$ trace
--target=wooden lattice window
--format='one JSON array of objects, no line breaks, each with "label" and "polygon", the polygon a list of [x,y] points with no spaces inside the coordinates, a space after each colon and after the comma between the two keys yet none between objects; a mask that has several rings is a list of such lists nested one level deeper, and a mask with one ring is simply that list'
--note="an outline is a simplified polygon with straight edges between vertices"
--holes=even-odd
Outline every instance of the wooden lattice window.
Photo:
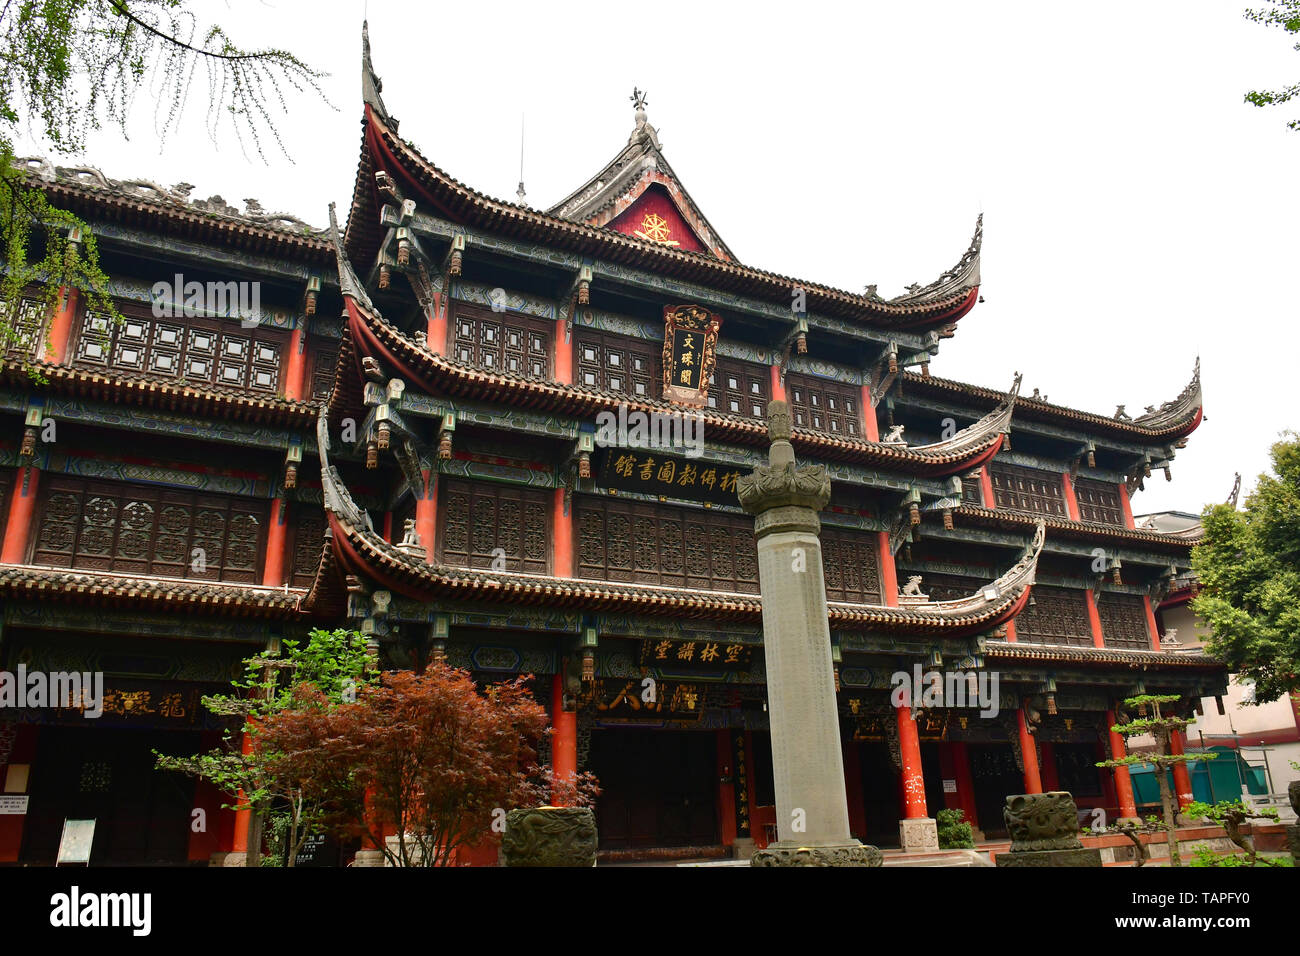
[{"label": "wooden lattice window", "polygon": [[820,538],[827,600],[853,603],[880,604],[879,550],[879,536],[873,532],[848,530],[823,526]]},{"label": "wooden lattice window", "polygon": [[962,477],[962,497],[963,503],[978,506],[984,505],[982,483],[980,476],[976,475]]},{"label": "wooden lattice window", "polygon": [[1032,604],[1024,608],[1014,621],[1017,639],[1037,643],[1076,646],[1094,646],[1084,591],[1072,589],[1037,585],[1031,591]]},{"label": "wooden lattice window", "polygon": [[[46,322],[49,315],[49,309],[46,303],[33,299],[23,298],[19,305],[8,349],[9,354],[37,357],[42,350],[45,342]],[[0,309],[7,307],[7,303],[0,299]]]},{"label": "wooden lattice window", "polygon": [[338,347],[328,346],[315,348],[312,354],[311,388],[310,396],[313,401],[327,402],[332,392],[338,355]]},{"label": "wooden lattice window", "polygon": [[1143,598],[1137,595],[1104,592],[1097,603],[1104,644],[1108,647],[1126,649],[1149,650],[1153,647]]},{"label": "wooden lattice window", "polygon": [[553,326],[551,322],[515,313],[498,313],[471,307],[459,303],[455,306],[452,336],[452,354],[456,360],[492,371],[549,379],[551,373],[550,358]]},{"label": "wooden lattice window", "polygon": [[290,575],[290,586],[308,588],[313,584],[322,553],[327,523],[323,512],[313,505],[303,503],[292,505],[293,542]]},{"label": "wooden lattice window", "polygon": [[770,373],[768,367],[740,360],[718,357],[711,378],[707,401],[710,408],[726,413],[753,418],[764,418],[770,395]]},{"label": "wooden lattice window", "polygon": [[996,463],[989,469],[997,508],[1063,517],[1067,515],[1061,474],[1006,464]]},{"label": "wooden lattice window", "polygon": [[[488,569],[501,570],[539,574],[549,573],[549,508],[551,497],[547,492],[503,484],[445,479],[441,481],[441,501],[438,511],[437,557],[446,564],[462,567]],[[394,537],[401,541],[395,526]]]},{"label": "wooden lattice window", "polygon": [[628,337],[583,331],[575,336],[575,348],[578,384],[643,400],[659,398],[661,393],[661,380],[662,346],[658,343]]},{"label": "wooden lattice window", "polygon": [[259,582],[268,511],[266,503],[228,496],[55,476],[44,482],[32,562],[41,565],[208,580]]},{"label": "wooden lattice window", "polygon": [[1081,520],[1086,521],[1121,526],[1125,524],[1118,485],[1080,478],[1075,485],[1075,492]]},{"label": "wooden lattice window", "polygon": [[792,373],[786,376],[786,392],[795,426],[828,432],[839,436],[856,438],[861,436],[861,391],[859,387]]},{"label": "wooden lattice window", "polygon": [[751,518],[714,512],[678,508],[641,502],[584,498],[577,504],[575,513],[579,539],[579,575],[583,578],[752,593],[758,593],[757,553]]},{"label": "wooden lattice window", "polygon": [[245,330],[236,321],[216,322],[185,318],[157,318],[123,307],[123,322],[115,325],[107,315],[93,311],[85,312],[72,347],[74,365],[109,369],[174,380],[191,385],[198,384],[273,394],[280,389],[284,337],[257,328]]}]

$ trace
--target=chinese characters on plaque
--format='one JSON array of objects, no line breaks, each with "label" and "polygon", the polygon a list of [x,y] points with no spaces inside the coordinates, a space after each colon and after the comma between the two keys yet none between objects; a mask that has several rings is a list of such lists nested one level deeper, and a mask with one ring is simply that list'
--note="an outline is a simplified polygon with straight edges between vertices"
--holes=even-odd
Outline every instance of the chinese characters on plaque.
[{"label": "chinese characters on plaque", "polygon": [[653,666],[670,671],[681,668],[699,668],[729,670],[748,670],[752,656],[752,647],[741,643],[707,639],[679,641],[651,638],[642,640],[640,663],[644,666]]},{"label": "chinese characters on plaque", "polygon": [[721,320],[719,316],[697,305],[665,306],[665,324],[663,362],[665,400],[697,407],[706,406],[709,381],[715,362],[715,349]]},{"label": "chinese characters on plaque", "polygon": [[747,471],[737,467],[721,466],[639,450],[611,448],[606,450],[599,468],[598,482],[609,488],[688,500],[703,500],[718,504],[737,505],[736,482]]}]

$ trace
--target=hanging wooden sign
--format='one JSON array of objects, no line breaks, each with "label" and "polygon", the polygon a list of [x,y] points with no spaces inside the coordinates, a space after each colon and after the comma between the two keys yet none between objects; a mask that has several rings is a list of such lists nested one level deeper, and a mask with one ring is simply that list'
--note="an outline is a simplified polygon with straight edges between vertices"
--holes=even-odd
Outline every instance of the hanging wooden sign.
[{"label": "hanging wooden sign", "polygon": [[721,324],[721,317],[697,305],[679,305],[664,307],[665,325],[663,359],[665,400],[697,407],[706,406],[709,381],[714,368],[716,343]]}]

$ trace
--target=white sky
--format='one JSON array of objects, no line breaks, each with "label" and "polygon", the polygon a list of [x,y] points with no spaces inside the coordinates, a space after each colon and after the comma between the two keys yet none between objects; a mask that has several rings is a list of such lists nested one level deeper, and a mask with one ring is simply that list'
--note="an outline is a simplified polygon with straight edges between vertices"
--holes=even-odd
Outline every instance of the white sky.
[{"label": "white sky", "polygon": [[[1134,511],[1189,510],[1226,498],[1236,469],[1249,490],[1280,430],[1299,425],[1290,396],[1299,339],[1294,293],[1300,194],[1293,188],[1300,134],[1285,129],[1300,103],[1263,110],[1242,103],[1247,89],[1279,87],[1300,79],[1300,57],[1287,34],[1244,21],[1245,0],[1101,0],[1085,5],[1035,2],[702,3],[492,2],[422,4],[369,0],[368,13],[375,64],[401,132],[448,173],[487,194],[513,200],[518,177],[521,113],[527,117],[525,176],[530,204],[545,208],[584,182],[620,150],[633,126],[631,88],[649,91],[649,117],[677,174],[731,249],[747,264],[855,291],[874,281],[885,296],[933,279],[961,257],[981,209],[985,214],[983,296],[932,365],[933,374],[1004,388],[1018,369],[1053,401],[1110,415],[1120,402],[1133,414],[1178,395],[1201,354],[1208,417],[1176,459],[1172,484],[1158,472],[1134,501]],[[245,196],[323,226],[330,199],[347,208],[360,142],[360,2],[200,0],[192,5],[247,46],[279,44],[330,74],[324,86],[337,112],[304,93],[278,126],[293,160],[246,158],[228,132],[215,145],[204,132],[204,89],[196,83],[184,124],[160,145],[147,97],[136,103],[129,143],[114,128],[96,134],[83,158],[112,177],[195,183],[194,198],[219,194],[240,207]],[[19,140],[18,151],[53,155],[45,145]]]}]

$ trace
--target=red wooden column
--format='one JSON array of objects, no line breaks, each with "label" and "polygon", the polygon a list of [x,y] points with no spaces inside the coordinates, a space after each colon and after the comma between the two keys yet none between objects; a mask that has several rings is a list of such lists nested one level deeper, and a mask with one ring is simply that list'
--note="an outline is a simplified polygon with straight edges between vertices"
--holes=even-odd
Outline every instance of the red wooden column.
[{"label": "red wooden column", "polygon": [[979,828],[978,814],[976,808],[973,779],[970,762],[968,745],[964,740],[951,743],[952,758],[958,790],[959,805],[965,810],[965,819],[974,827]]},{"label": "red wooden column", "polygon": [[719,829],[722,845],[732,846],[737,838],[736,821],[736,792],[735,788],[736,770],[732,763],[730,731],[726,729],[715,730],[716,754],[716,767],[718,775],[717,802],[719,821]]},{"label": "red wooden column", "polygon": [[843,762],[846,781],[846,793],[851,834],[864,837],[867,830],[859,746],[850,733],[850,737],[843,742]]},{"label": "red wooden column", "polygon": [[554,378],[557,383],[566,384],[573,384],[573,345],[566,320],[560,319],[555,322],[554,345]]},{"label": "red wooden column", "polygon": [[1096,601],[1091,590],[1085,590],[1084,593],[1087,610],[1094,646],[1098,648],[1104,648],[1104,639]]},{"label": "red wooden column", "polygon": [[918,731],[909,707],[898,707],[897,714],[900,752],[902,767],[902,781],[904,808],[904,819],[922,819],[928,817]]},{"label": "red wooden column", "polygon": [[782,380],[781,371],[779,365],[771,365],[770,370],[771,396],[772,400],[778,400],[785,401],[787,396],[784,384]]},{"label": "red wooden column", "polygon": [[38,469],[30,465],[19,469],[18,481],[11,497],[3,540],[0,546],[0,563],[11,564],[22,564],[26,562],[29,542],[34,529],[34,516],[40,473]]},{"label": "red wooden column", "polygon": [[980,474],[981,497],[983,501],[983,507],[996,511],[996,500],[991,478],[990,468],[988,463],[981,467]]},{"label": "red wooden column", "polygon": [[447,311],[447,294],[436,291],[433,295],[433,308],[431,313],[426,315],[426,343],[430,350],[437,354],[442,354],[445,350],[448,334]]},{"label": "red wooden column", "polygon": [[[1174,765],[1173,770],[1174,781],[1179,810],[1185,810],[1193,801],[1193,793],[1189,769],[1187,763],[1179,763]],[[1171,754],[1182,756],[1185,752],[1185,734],[1181,731],[1176,730],[1171,733],[1170,748]]]},{"label": "red wooden column", "polygon": [[896,567],[893,554],[891,552],[888,532],[878,532],[879,550],[879,556],[882,596],[886,606],[898,606],[898,596],[899,592]]},{"label": "red wooden column", "polygon": [[[304,400],[306,389],[306,343],[307,337],[305,325],[301,324],[292,331],[290,339],[284,379],[284,393],[287,400]],[[300,318],[300,323],[305,323],[305,319]]]},{"label": "red wooden column", "polygon": [[1029,731],[1023,705],[1017,711],[1017,722],[1019,742],[1021,752],[1025,792],[1029,794],[1039,794],[1043,792],[1035,742],[1033,736]]},{"label": "red wooden column", "polygon": [[[561,672],[554,675],[552,686],[552,719],[553,733],[551,741],[552,767],[557,780],[572,780],[577,775],[577,713],[572,711],[566,712],[563,707],[564,672],[567,662],[560,660]],[[551,800],[554,805],[564,805],[554,793]]]},{"label": "red wooden column", "polygon": [[874,442],[879,441],[879,432],[878,423],[871,399],[871,388],[869,383],[864,383],[861,387],[861,402],[864,431],[866,440]]},{"label": "red wooden column", "polygon": [[[253,812],[249,809],[235,811],[235,822],[233,838],[231,849],[235,853],[244,855],[246,860],[249,852],[248,844],[249,828],[252,822]],[[246,755],[251,754],[253,750],[251,734],[245,733],[241,735],[241,752]],[[244,803],[244,794],[242,790],[238,792],[237,803]],[[260,847],[254,849],[253,853],[260,853]]]},{"label": "red wooden column", "polygon": [[435,545],[437,476],[431,467],[422,467],[421,471],[422,489],[414,489],[417,493],[415,503],[416,532],[425,549],[426,559],[429,563],[434,563]]},{"label": "red wooden column", "polygon": [[1119,501],[1120,501],[1126,529],[1135,529],[1135,524],[1132,512],[1131,503],[1128,489],[1126,484],[1122,482],[1117,485],[1119,492]]},{"label": "red wooden column", "polygon": [[[1119,813],[1122,819],[1137,819],[1137,814],[1131,778],[1127,766],[1112,767]],[[1124,759],[1126,752],[1122,736],[1111,728],[1118,722],[1112,709],[1106,712],[1106,724],[1110,747],[1111,759]]]},{"label": "red wooden column", "polygon": [[1077,497],[1073,486],[1073,482],[1068,472],[1062,473],[1062,480],[1065,502],[1069,519],[1075,521],[1081,520],[1077,501]]},{"label": "red wooden column", "polygon": [[1143,600],[1145,615],[1153,651],[1160,651],[1160,638],[1159,631],[1152,606],[1150,596],[1144,595]]},{"label": "red wooden column", "polygon": [[267,535],[266,551],[261,585],[267,587],[281,587],[285,582],[284,570],[287,544],[287,502],[280,498],[272,499]]},{"label": "red wooden column", "polygon": [[48,345],[44,357],[46,362],[58,365],[64,364],[67,358],[68,348],[80,298],[78,290],[64,285],[60,290],[59,306],[52,316],[48,336]]},{"label": "red wooden column", "polygon": [[1016,642],[1017,638],[1017,634],[1014,619],[1007,621],[1005,625],[1006,633],[1006,640],[1009,642]]},{"label": "red wooden column", "polygon": [[553,541],[552,570],[553,577],[569,578],[574,576],[574,525],[570,499],[566,501],[566,489],[561,487],[554,490],[552,512],[552,537]]}]

